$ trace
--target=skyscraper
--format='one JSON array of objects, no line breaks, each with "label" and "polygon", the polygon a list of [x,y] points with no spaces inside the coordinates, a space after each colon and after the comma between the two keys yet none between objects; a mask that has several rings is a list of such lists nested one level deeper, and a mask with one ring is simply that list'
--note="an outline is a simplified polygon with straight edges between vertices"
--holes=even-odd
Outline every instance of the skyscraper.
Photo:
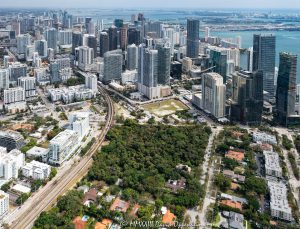
[{"label": "skyscraper", "polygon": [[94,58],[98,57],[97,56],[97,40],[95,35],[89,35],[87,38],[87,46],[93,49],[94,51]]},{"label": "skyscraper", "polygon": [[101,32],[100,35],[100,57],[103,57],[106,52],[109,51],[109,36],[107,32]]},{"label": "skyscraper", "polygon": [[253,71],[255,71],[259,70],[263,71],[264,80],[263,81],[263,89],[269,93],[270,93],[270,97],[274,97],[275,90],[274,83],[275,64],[276,46],[276,38],[274,35],[270,34],[271,35],[254,35],[253,40]]},{"label": "skyscraper", "polygon": [[280,53],[280,62],[277,82],[276,105],[277,119],[280,124],[284,126],[288,126],[289,122],[288,118],[295,114],[296,90],[296,86],[297,64],[297,55],[286,53]]},{"label": "skyscraper", "polygon": [[114,25],[119,29],[123,27],[123,20],[121,19],[115,19],[114,21]]},{"label": "skyscraper", "polygon": [[80,46],[79,49],[79,51],[78,66],[81,70],[86,71],[90,70],[90,68],[94,61],[94,49],[87,46]]},{"label": "skyscraper", "polygon": [[45,38],[48,44],[48,48],[50,48],[56,51],[57,49],[57,30],[53,28],[48,28],[44,33]]},{"label": "skyscraper", "polygon": [[214,71],[219,74],[223,77],[223,82],[226,83],[227,77],[227,54],[225,51],[219,50],[210,50],[210,57],[211,63],[214,68]]},{"label": "skyscraper", "polygon": [[123,50],[125,50],[127,46],[128,40],[128,34],[127,36],[128,31],[127,28],[120,28],[120,48]]},{"label": "skyscraper", "polygon": [[104,82],[109,82],[113,80],[116,80],[121,79],[122,69],[123,59],[122,50],[118,49],[119,50],[115,50],[107,52],[104,55]]},{"label": "skyscraper", "polygon": [[118,47],[118,34],[117,27],[113,26],[111,27],[110,27],[108,32],[109,36],[109,51],[116,50]]},{"label": "skyscraper", "polygon": [[170,83],[170,75],[171,57],[171,52],[170,43],[167,42],[162,44],[157,44],[156,49],[157,47],[158,53],[158,84],[167,85]]},{"label": "skyscraper", "polygon": [[134,44],[130,45],[128,45],[127,48],[127,69],[129,70],[133,70],[137,69],[138,65],[138,47]]},{"label": "skyscraper", "polygon": [[233,83],[232,84],[232,92],[231,119],[232,121],[236,121],[244,123],[248,125],[259,125],[262,119],[263,103],[263,84],[262,86],[263,79],[263,75],[262,71],[254,72],[253,73],[245,71],[235,72],[232,76]]},{"label": "skyscraper", "polygon": [[75,55],[75,48],[80,47],[78,46],[82,46],[82,33],[78,31],[74,31],[72,34],[72,54]]},{"label": "skyscraper", "polygon": [[4,89],[8,89],[9,87],[9,73],[8,69],[0,69],[0,90],[2,91]]},{"label": "skyscraper", "polygon": [[199,37],[200,27],[199,29],[200,24],[199,20],[193,19],[188,19],[187,22],[187,57],[193,58],[197,58],[199,53]]},{"label": "skyscraper", "polygon": [[225,84],[223,82],[223,77],[217,73],[207,73],[203,75],[202,82],[202,105],[203,109],[210,113],[216,118],[221,118],[225,116],[225,103],[226,97],[225,92],[226,88]]},{"label": "skyscraper", "polygon": [[128,28],[128,42],[129,46],[131,44],[140,45],[141,42],[140,37],[140,31],[134,28],[130,28],[129,30]]},{"label": "skyscraper", "polygon": [[38,40],[34,42],[35,46],[35,51],[38,52],[39,56],[43,58],[46,58],[47,57],[47,53],[48,45],[46,40]]},{"label": "skyscraper", "polygon": [[18,54],[25,54],[26,52],[26,46],[31,44],[31,38],[30,34],[22,34],[18,36],[17,37],[17,50]]}]

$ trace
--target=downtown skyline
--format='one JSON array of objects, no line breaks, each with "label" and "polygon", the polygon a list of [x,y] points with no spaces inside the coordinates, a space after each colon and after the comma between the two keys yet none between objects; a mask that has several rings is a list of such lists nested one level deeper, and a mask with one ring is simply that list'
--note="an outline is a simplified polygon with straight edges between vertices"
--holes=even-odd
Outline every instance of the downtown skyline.
[{"label": "downtown skyline", "polygon": [[30,1],[18,0],[13,1],[5,0],[1,0],[1,6],[5,8],[25,8],[29,7],[40,8],[38,7],[69,8],[83,7],[86,8],[92,7],[103,8],[133,8],[131,7],[140,8],[162,8],[166,9],[171,8],[182,8],[187,9],[191,8],[204,9],[267,9],[300,9],[300,2],[295,0],[279,1],[281,0],[269,1],[263,0],[265,1],[254,0],[250,2],[242,2],[238,0],[231,0],[227,1],[217,0],[212,3],[205,1],[189,0],[182,2],[176,2],[169,0],[164,1],[164,5],[162,6],[160,1],[156,0],[149,2],[141,2],[137,0],[133,0],[125,2],[121,0],[109,1],[105,0],[105,1],[90,0],[85,2],[78,0],[73,1],[69,0],[64,1],[54,0],[50,2],[43,2],[36,0],[28,0]]}]

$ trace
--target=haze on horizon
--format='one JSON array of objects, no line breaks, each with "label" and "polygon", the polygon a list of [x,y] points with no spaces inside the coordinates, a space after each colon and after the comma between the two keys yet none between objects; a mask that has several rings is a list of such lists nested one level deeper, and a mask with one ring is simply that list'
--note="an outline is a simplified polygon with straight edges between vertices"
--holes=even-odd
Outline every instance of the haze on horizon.
[{"label": "haze on horizon", "polygon": [[[1,7],[11,7],[18,8],[16,7],[28,8],[35,7],[33,8],[41,7],[64,8],[71,8],[82,7],[87,8],[91,7],[102,8],[134,8],[132,7],[141,8],[208,8],[263,8],[272,9],[276,8],[293,9],[300,8],[300,0],[253,0],[249,1],[239,0],[216,0],[212,1],[204,0],[185,0],[181,1],[175,0],[153,0],[149,1],[133,0],[52,0],[48,1],[34,0],[0,0],[1,4]],[[162,2],[164,3],[162,6]]]}]

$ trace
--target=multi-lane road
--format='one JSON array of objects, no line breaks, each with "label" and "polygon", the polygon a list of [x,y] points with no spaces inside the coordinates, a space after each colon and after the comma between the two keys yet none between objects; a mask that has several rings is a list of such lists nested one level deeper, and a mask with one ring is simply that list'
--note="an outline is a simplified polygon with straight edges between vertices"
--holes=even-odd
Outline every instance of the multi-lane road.
[{"label": "multi-lane road", "polygon": [[64,175],[59,178],[53,180],[49,182],[45,188],[40,192],[36,193],[31,201],[30,205],[18,212],[20,213],[16,215],[15,214],[12,222],[7,222],[11,228],[18,229],[27,229],[31,228],[34,222],[40,214],[42,212],[46,210],[56,203],[58,197],[64,194],[68,190],[81,178],[86,174],[91,166],[93,161],[92,157],[98,150],[101,146],[105,138],[105,137],[111,126],[113,121],[114,111],[113,103],[111,98],[101,86],[99,86],[99,91],[104,97],[108,105],[108,112],[107,117],[106,124],[102,132],[98,137],[97,141],[92,147],[85,157],[84,157],[76,164],[66,171]]}]

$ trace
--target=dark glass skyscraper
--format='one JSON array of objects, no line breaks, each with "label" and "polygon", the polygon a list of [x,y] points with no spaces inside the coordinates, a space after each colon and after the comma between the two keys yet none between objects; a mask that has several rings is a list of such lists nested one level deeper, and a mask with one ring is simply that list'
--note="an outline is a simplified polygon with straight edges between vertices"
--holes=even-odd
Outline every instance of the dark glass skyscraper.
[{"label": "dark glass skyscraper", "polygon": [[130,28],[129,30],[128,28],[128,43],[129,45],[134,44],[138,46],[139,44],[140,46],[140,31],[134,28]]},{"label": "dark glass skyscraper", "polygon": [[263,71],[263,89],[268,92],[269,92],[271,97],[274,97],[275,89],[274,83],[275,67],[276,45],[276,38],[274,35],[270,34],[271,35],[254,35],[253,40],[253,71],[255,71],[259,70]]},{"label": "dark glass skyscraper", "polygon": [[118,32],[117,27],[113,26],[111,27],[110,27],[108,32],[109,36],[109,51],[116,50],[118,47]]},{"label": "dark glass skyscraper", "polygon": [[232,87],[232,95],[231,116],[231,121],[236,121],[244,123],[248,125],[259,125],[262,119],[263,103],[263,88],[262,84],[263,80],[263,75],[262,71],[259,71],[251,73],[246,71],[239,71],[232,75],[233,82]]},{"label": "dark glass skyscraper", "polygon": [[277,119],[280,124],[284,126],[288,126],[288,118],[295,114],[296,90],[296,86],[297,64],[297,55],[286,53],[280,53],[280,62],[277,82],[276,105]]},{"label": "dark glass skyscraper", "polygon": [[88,47],[93,48],[94,52],[94,56],[96,59],[97,55],[97,41],[96,36],[92,35],[89,35],[87,39],[87,43]]},{"label": "dark glass skyscraper", "polygon": [[109,36],[107,32],[101,32],[100,35],[100,57],[104,57],[104,54],[109,51]]},{"label": "dark glass skyscraper", "polygon": [[76,31],[72,33],[72,53],[74,56],[75,52],[75,48],[80,47],[78,46],[82,46],[82,36],[81,32]]},{"label": "dark glass skyscraper", "polygon": [[187,22],[187,57],[193,58],[197,58],[199,53],[199,40],[200,24],[199,20],[193,19],[188,19]]},{"label": "dark glass skyscraper", "polygon": [[158,53],[158,84],[167,85],[170,83],[170,75],[171,57],[170,44],[168,43],[164,43],[166,44],[157,44],[156,49],[157,47]]},{"label": "dark glass skyscraper", "polygon": [[223,82],[226,83],[227,77],[227,54],[222,52],[223,51],[211,50],[210,53],[210,58],[211,64],[214,68],[214,71],[219,74],[223,77]]}]

